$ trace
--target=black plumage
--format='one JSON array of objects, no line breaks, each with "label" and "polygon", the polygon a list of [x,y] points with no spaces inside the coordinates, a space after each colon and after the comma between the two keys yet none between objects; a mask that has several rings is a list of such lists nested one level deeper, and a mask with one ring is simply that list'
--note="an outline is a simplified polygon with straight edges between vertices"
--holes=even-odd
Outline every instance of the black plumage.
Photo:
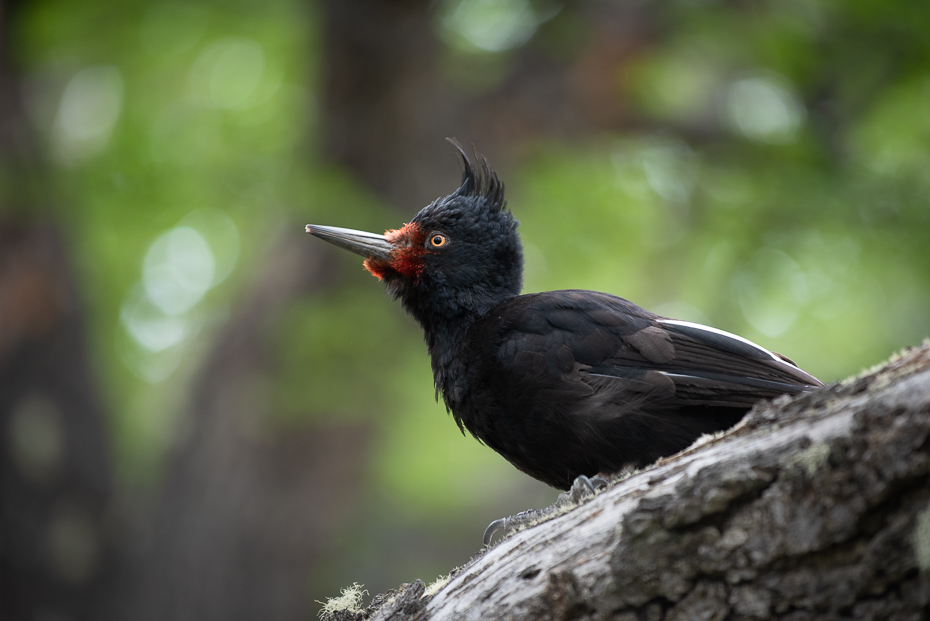
[{"label": "black plumage", "polygon": [[476,156],[474,164],[454,141],[464,164],[463,182],[457,191],[426,206],[405,227],[379,235],[345,229],[307,225],[308,232],[365,257],[365,268],[385,282],[388,290],[422,326],[431,358],[435,384],[457,423],[524,472],[555,487],[567,489],[577,476],[615,473],[627,466],[641,466],[683,449],[702,434],[732,427],[757,400],[810,389],[823,384],[787,359],[739,337],[701,325],[660,317],[616,296],[592,291],[570,290],[521,295],[523,259],[516,221],[505,205],[503,185],[484,159]]}]

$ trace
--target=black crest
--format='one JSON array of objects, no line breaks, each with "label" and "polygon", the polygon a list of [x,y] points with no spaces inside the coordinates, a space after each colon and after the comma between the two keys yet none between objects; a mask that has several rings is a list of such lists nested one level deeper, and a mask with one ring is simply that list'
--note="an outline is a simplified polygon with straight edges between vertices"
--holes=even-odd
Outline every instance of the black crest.
[{"label": "black crest", "polygon": [[461,157],[463,168],[462,182],[460,188],[451,196],[484,198],[491,212],[499,212],[505,207],[506,203],[504,196],[504,185],[483,156],[474,151],[474,163],[469,157],[465,150],[459,142],[453,138],[446,139],[455,147]]}]

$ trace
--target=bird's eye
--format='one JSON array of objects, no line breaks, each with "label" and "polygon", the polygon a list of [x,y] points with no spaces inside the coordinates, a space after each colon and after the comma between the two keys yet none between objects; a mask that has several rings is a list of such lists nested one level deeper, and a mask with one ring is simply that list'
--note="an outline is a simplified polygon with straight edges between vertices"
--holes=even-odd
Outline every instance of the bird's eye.
[{"label": "bird's eye", "polygon": [[447,238],[441,234],[435,233],[429,236],[429,244],[435,248],[439,248],[445,246],[448,242]]}]

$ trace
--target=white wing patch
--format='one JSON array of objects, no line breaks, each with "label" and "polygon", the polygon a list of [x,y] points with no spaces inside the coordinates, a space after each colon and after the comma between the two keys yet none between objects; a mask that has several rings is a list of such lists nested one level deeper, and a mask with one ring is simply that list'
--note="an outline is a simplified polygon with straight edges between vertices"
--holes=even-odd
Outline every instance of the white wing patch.
[{"label": "white wing patch", "polygon": [[702,378],[698,376],[689,375],[676,373],[672,373],[663,371],[657,371],[661,374],[669,378],[675,378],[698,379],[705,379],[707,378]]},{"label": "white wing patch", "polygon": [[658,319],[656,322],[671,325],[677,325],[704,331],[735,340],[752,347],[762,353],[763,353],[779,363],[786,364],[783,360],[768,350],[740,336],[718,329],[700,324],[680,320],[662,319]]}]

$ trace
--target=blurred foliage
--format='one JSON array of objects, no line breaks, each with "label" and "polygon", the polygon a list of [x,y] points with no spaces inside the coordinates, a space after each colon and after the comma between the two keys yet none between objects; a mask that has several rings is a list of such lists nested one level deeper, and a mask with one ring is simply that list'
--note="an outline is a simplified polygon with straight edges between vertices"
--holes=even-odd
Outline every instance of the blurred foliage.
[{"label": "blurred foliage", "polygon": [[[570,141],[538,138],[512,151],[523,154],[506,177],[510,205],[520,221],[527,254],[526,291],[585,287],[615,293],[659,313],[712,324],[784,353],[827,382],[843,378],[930,334],[930,4],[906,1],[791,0],[784,2],[670,2],[657,9],[658,30],[617,70],[611,90],[635,115],[634,130],[595,130]],[[25,4],[16,43],[27,73],[29,112],[54,162],[52,185],[80,270],[100,380],[109,398],[119,471],[132,486],[156,480],[190,381],[214,333],[251,282],[272,242],[283,230],[300,236],[305,222],[378,230],[399,225],[398,216],[316,155],[322,21],[316,4],[290,0],[185,3],[43,0]],[[345,287],[289,308],[277,329],[275,373],[267,382],[275,397],[275,425],[303,425],[350,419],[375,420],[379,429],[370,483],[397,513],[445,517],[512,489],[522,477],[489,450],[462,436],[434,399],[429,365],[418,329],[350,256],[340,257]],[[435,30],[451,47],[442,65],[457,88],[491,90],[519,66],[506,60],[531,45],[569,64],[586,42],[585,24],[576,12],[553,2],[464,0],[439,4]],[[457,172],[450,149],[450,192]],[[468,74],[475,65],[492,71]]]},{"label": "blurred foliage", "polygon": [[[53,178],[60,212],[78,256],[102,380],[112,399],[120,470],[131,477],[150,477],[173,433],[172,418],[205,343],[198,335],[223,321],[230,300],[252,273],[247,266],[256,263],[304,188],[304,172],[297,167],[299,149],[312,140],[316,103],[309,85],[314,72],[315,29],[307,6],[287,0],[259,3],[209,3],[35,2],[24,7],[19,34],[24,63],[29,67],[29,110],[57,167]],[[225,282],[181,283],[166,293],[169,313],[147,301],[146,256],[158,238],[179,226],[193,226],[208,248],[179,247],[175,263],[200,265],[216,275],[221,267],[233,276]],[[215,235],[225,224],[226,236]]]}]

